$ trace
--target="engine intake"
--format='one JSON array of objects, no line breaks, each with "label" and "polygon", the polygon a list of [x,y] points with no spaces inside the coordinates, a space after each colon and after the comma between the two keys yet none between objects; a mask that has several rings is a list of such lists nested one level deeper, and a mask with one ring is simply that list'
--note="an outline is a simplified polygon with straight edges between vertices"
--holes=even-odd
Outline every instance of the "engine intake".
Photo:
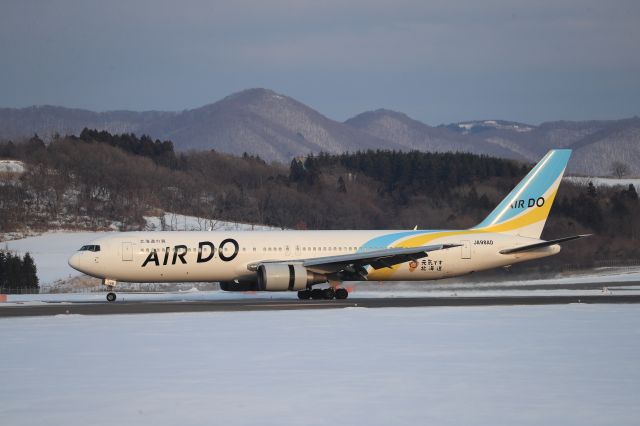
[{"label": "engine intake", "polygon": [[305,267],[299,264],[270,263],[260,265],[257,270],[258,280],[258,290],[263,291],[294,291],[306,289],[308,285],[312,284],[325,282],[327,280],[325,276],[308,271]]}]

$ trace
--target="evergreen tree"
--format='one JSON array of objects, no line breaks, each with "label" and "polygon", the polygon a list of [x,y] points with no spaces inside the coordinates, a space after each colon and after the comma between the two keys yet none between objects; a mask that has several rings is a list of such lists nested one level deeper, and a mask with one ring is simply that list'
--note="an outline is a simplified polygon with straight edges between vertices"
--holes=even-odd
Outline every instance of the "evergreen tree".
[{"label": "evergreen tree", "polygon": [[30,254],[27,252],[23,258],[10,252],[6,252],[0,251],[0,287],[10,292],[18,292],[24,289],[32,291],[39,290],[39,281],[37,275],[37,268]]},{"label": "evergreen tree", "polygon": [[37,275],[37,268],[29,252],[27,252],[24,257],[22,261],[22,267],[23,287],[31,289],[39,289],[39,281]]},{"label": "evergreen tree", "polygon": [[317,160],[312,154],[305,159],[304,165],[305,177],[306,183],[310,186],[314,186],[319,182],[321,173],[320,162],[320,156]]},{"label": "evergreen tree", "polygon": [[7,287],[6,278],[6,254],[2,251],[0,251],[0,288],[4,288]]},{"label": "evergreen tree", "polygon": [[629,184],[628,189],[626,192],[628,198],[632,200],[638,200],[638,194],[634,185],[633,184]]},{"label": "evergreen tree", "polygon": [[21,260],[19,256],[16,256],[11,253],[6,253],[6,277],[7,283],[6,287],[10,289],[11,291],[15,291],[21,287]]},{"label": "evergreen tree", "polygon": [[342,176],[339,176],[337,183],[337,188],[338,192],[343,193],[347,193],[347,190],[345,182]]},{"label": "evergreen tree", "polygon": [[291,161],[290,167],[289,178],[290,182],[302,182],[305,178],[305,172],[304,167],[302,163],[299,159],[295,158]]}]

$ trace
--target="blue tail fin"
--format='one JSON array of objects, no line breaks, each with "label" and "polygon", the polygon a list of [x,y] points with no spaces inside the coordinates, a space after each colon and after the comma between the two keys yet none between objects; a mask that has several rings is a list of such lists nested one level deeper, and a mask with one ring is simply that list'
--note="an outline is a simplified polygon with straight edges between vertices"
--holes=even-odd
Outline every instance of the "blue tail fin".
[{"label": "blue tail fin", "polygon": [[526,176],[488,216],[478,225],[473,229],[481,229],[493,232],[500,232],[534,238],[539,238],[543,229],[571,154],[571,149],[550,150]]}]

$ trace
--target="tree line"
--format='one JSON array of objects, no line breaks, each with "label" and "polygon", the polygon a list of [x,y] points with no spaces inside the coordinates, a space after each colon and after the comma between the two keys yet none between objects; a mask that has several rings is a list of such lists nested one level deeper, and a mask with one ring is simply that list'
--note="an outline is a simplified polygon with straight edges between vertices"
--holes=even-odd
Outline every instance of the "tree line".
[{"label": "tree line", "polygon": [[31,292],[38,292],[39,288],[39,283],[36,266],[31,256],[28,252],[22,257],[7,251],[0,251],[0,289],[6,293],[18,293],[26,291]]}]

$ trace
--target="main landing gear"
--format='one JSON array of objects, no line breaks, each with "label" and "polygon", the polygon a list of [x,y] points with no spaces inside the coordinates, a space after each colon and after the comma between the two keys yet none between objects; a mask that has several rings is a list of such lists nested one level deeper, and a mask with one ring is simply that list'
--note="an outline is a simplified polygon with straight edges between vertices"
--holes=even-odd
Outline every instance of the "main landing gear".
[{"label": "main landing gear", "polygon": [[302,300],[309,300],[307,299],[320,300],[320,299],[329,300],[335,299],[342,300],[347,299],[348,294],[347,290],[343,288],[339,288],[335,289],[331,287],[323,289],[307,289],[298,291],[298,298]]},{"label": "main landing gear", "polygon": [[115,292],[108,292],[106,298],[108,302],[113,302],[115,301],[117,297]]}]

